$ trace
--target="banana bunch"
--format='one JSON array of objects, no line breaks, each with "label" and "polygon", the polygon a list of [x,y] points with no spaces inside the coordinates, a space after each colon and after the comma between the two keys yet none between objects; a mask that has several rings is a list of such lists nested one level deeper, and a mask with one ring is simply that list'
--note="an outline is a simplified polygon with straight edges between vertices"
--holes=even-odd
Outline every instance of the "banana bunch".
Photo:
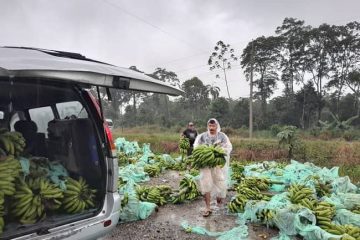
[{"label": "banana bunch", "polygon": [[91,189],[84,179],[81,176],[78,181],[69,177],[67,180],[66,186],[66,190],[64,193],[64,199],[62,205],[65,211],[72,214],[75,213],[80,213],[87,209],[92,208],[90,207],[95,207],[95,199],[96,195],[95,195],[97,191],[95,189]]},{"label": "banana bunch", "polygon": [[352,225],[339,225],[329,222],[325,223],[319,227],[330,233],[336,235],[344,235],[339,239],[348,240],[359,240],[360,238],[360,227],[359,227]]},{"label": "banana bunch", "polygon": [[128,193],[125,193],[123,199],[121,201],[121,208],[123,208],[127,205],[129,200],[129,196]]},{"label": "banana bunch", "polygon": [[294,204],[299,204],[304,198],[313,199],[314,195],[314,193],[312,189],[308,188],[303,185],[297,184],[292,184],[289,188],[288,190],[289,194],[288,194],[290,201]]},{"label": "banana bunch", "polygon": [[190,175],[194,176],[198,176],[200,174],[199,170],[195,169],[190,169],[189,172]]},{"label": "banana bunch", "polygon": [[250,188],[248,185],[241,183],[236,188],[237,193],[243,196],[244,196],[245,199],[252,200],[268,200],[267,195],[266,197],[262,194],[261,194],[259,189],[255,187],[254,188]]},{"label": "banana bunch", "polygon": [[31,224],[36,222],[46,216],[46,210],[56,210],[61,206],[62,202],[63,194],[61,189],[50,183],[47,179],[43,178],[37,178],[35,179],[31,178],[26,181],[20,179],[16,185],[16,192],[13,199],[11,210],[15,217],[19,218],[21,223],[26,224]]},{"label": "banana bunch", "polygon": [[160,168],[159,164],[148,164],[144,166],[144,170],[150,177],[154,177],[159,175],[161,172],[161,166]]},{"label": "banana bunch", "polygon": [[237,194],[228,204],[228,208],[230,212],[236,213],[243,212],[245,207],[246,203],[248,200],[243,194]]},{"label": "banana bunch", "polygon": [[256,188],[260,190],[260,191],[264,191],[268,190],[271,184],[271,182],[267,179],[263,178],[251,177],[245,177],[242,182],[250,188]]},{"label": "banana bunch", "polygon": [[244,167],[240,162],[232,162],[230,165],[232,170],[231,179],[239,183],[240,183],[241,179],[245,176],[243,175]]},{"label": "banana bunch", "polygon": [[0,137],[0,147],[9,155],[19,156],[23,151],[26,145],[25,140],[20,132],[8,132],[7,129],[2,129],[0,132],[1,132]]},{"label": "banana bunch", "polygon": [[166,168],[171,170],[182,171],[186,170],[187,166],[187,165],[184,161],[182,162],[177,162],[174,164],[167,166]]},{"label": "banana bunch", "polygon": [[3,229],[5,225],[4,218],[3,220],[4,212],[4,194],[2,193],[0,193],[0,235],[3,231]]},{"label": "banana bunch", "polygon": [[351,211],[354,213],[359,214],[360,214],[360,205],[355,205]]},{"label": "banana bunch", "polygon": [[323,183],[319,180],[317,180],[316,184],[315,182],[315,187],[316,193],[319,198],[326,196],[330,196],[332,188],[331,183],[332,182],[327,182]]},{"label": "banana bunch", "polygon": [[192,153],[194,161],[193,162],[193,166],[191,167],[199,169],[208,167],[211,168],[218,166],[222,167],[224,166],[226,162],[225,157],[226,153],[225,152],[221,147],[212,145],[210,146],[204,145],[200,145],[194,149],[193,153]]},{"label": "banana bunch", "polygon": [[172,196],[171,202],[174,204],[181,203],[185,201],[186,200],[191,200],[189,201],[196,199],[200,194],[200,193],[194,180],[190,178],[185,176],[180,182],[180,186],[179,191],[175,192]]},{"label": "banana bunch", "polygon": [[145,186],[141,186],[136,189],[136,190],[138,197],[139,200],[144,201],[150,202],[154,203],[158,205],[163,205],[167,202],[166,199],[170,195],[171,191],[171,187],[169,193],[165,195],[164,193],[163,195],[161,190],[165,191],[164,190],[168,191],[164,186],[162,187],[158,187],[154,186],[154,187]]},{"label": "banana bunch", "polygon": [[334,205],[331,204],[326,202],[319,202],[316,207],[313,208],[313,213],[315,214],[317,222],[317,225],[326,230],[331,222],[333,217],[334,217],[336,209],[335,209]]},{"label": "banana bunch", "polygon": [[16,190],[15,187],[15,180],[19,175],[21,170],[21,166],[19,161],[12,156],[7,156],[5,160],[1,161],[0,162],[0,193],[10,196],[14,194]]},{"label": "banana bunch", "polygon": [[256,214],[257,218],[263,223],[265,224],[269,224],[273,222],[272,221],[275,215],[275,211],[274,210],[266,209],[262,209],[261,211],[257,211]]},{"label": "banana bunch", "polygon": [[118,152],[117,154],[118,162],[118,166],[125,166],[130,163],[129,162],[127,155],[123,152]]},{"label": "banana bunch", "polygon": [[190,142],[188,138],[184,137],[182,137],[179,141],[179,145],[180,153],[185,154],[187,153],[187,151],[190,147]]},{"label": "banana bunch", "polygon": [[310,210],[314,211],[317,204],[317,201],[314,199],[304,198],[298,203],[301,205],[309,209]]}]

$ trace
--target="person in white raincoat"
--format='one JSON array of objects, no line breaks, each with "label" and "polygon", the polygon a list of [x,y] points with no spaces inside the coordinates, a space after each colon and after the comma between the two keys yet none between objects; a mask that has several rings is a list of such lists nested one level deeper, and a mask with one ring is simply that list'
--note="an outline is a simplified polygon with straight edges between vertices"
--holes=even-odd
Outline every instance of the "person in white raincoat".
[{"label": "person in white raincoat", "polygon": [[226,196],[227,190],[227,183],[229,166],[230,158],[230,154],[232,150],[232,145],[229,139],[225,133],[221,132],[220,124],[216,119],[212,118],[207,122],[207,132],[198,135],[194,143],[194,148],[200,145],[216,145],[220,146],[225,150],[226,154],[226,163],[224,167],[206,168],[200,169],[200,179],[199,183],[201,192],[204,196],[205,200],[206,208],[203,216],[206,217],[210,215],[212,211],[210,208],[211,195],[215,196],[219,207],[222,204]]}]

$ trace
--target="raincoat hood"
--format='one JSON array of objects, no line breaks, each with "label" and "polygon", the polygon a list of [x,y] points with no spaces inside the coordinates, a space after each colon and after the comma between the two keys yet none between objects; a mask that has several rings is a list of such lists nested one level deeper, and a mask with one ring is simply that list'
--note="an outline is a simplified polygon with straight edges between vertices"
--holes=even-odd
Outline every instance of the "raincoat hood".
[{"label": "raincoat hood", "polygon": [[207,130],[209,135],[210,133],[210,131],[208,127],[209,122],[213,120],[213,122],[214,120],[217,126],[217,132],[218,134],[221,130],[221,128],[219,122],[214,118],[210,118],[207,123]]}]

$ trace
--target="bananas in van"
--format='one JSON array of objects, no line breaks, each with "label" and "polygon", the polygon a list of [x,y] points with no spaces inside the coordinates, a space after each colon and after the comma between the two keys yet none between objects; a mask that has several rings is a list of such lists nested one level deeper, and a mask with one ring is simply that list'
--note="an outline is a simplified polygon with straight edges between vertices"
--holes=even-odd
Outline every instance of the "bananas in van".
[{"label": "bananas in van", "polygon": [[19,175],[21,170],[21,166],[19,161],[12,156],[7,156],[4,160],[0,161],[0,193],[2,193],[5,195],[10,196],[14,194],[16,190],[15,189],[15,180]]},{"label": "bananas in van", "polygon": [[8,132],[7,129],[2,129],[0,135],[0,146],[8,155],[19,156],[23,151],[26,145],[25,140],[21,133],[14,131],[16,132]]},{"label": "bananas in van", "polygon": [[95,207],[96,190],[89,187],[84,178],[80,177],[78,181],[74,179],[69,177],[67,178],[66,189],[64,193],[64,198],[62,202],[63,209],[68,213],[74,214],[75,213],[80,213],[89,208]]}]

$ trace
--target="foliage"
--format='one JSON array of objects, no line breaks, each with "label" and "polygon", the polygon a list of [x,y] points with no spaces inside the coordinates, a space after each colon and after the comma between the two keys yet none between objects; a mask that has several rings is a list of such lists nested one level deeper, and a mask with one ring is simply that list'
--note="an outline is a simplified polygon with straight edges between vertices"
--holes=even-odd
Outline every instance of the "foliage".
[{"label": "foliage", "polygon": [[288,150],[288,157],[290,160],[293,156],[293,151],[297,140],[296,135],[296,127],[294,126],[285,126],[282,130],[282,131],[277,134],[277,138],[279,139],[279,145],[281,146],[285,146]]}]

